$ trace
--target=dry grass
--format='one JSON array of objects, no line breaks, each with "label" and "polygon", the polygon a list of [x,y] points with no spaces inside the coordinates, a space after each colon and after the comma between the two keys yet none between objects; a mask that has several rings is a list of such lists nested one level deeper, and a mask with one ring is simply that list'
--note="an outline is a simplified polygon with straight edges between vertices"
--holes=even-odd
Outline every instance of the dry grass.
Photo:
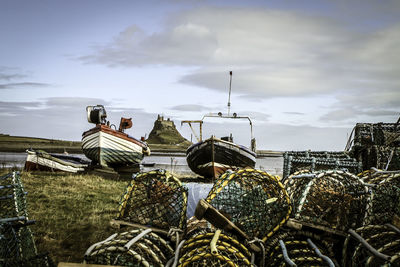
[{"label": "dry grass", "polygon": [[31,228],[34,234],[37,247],[39,252],[49,252],[53,260],[57,263],[61,261],[66,262],[82,262],[84,253],[89,246],[104,239],[116,231],[109,226],[109,221],[116,217],[119,201],[129,181],[116,181],[93,175],[72,175],[57,173],[36,173],[22,172],[23,186],[28,193],[27,197],[29,217],[37,221]]}]

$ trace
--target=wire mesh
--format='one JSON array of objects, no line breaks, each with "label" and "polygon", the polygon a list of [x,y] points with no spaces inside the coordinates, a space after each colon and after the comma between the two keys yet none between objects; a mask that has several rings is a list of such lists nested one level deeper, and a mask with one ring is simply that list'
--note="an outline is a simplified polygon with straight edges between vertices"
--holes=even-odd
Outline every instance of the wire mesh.
[{"label": "wire mesh", "polygon": [[160,266],[158,267],[165,266],[168,260],[174,256],[174,251],[167,240],[154,233],[149,229],[134,229],[129,231],[117,234],[114,234],[105,240],[92,245],[86,252],[84,257],[85,263],[90,264],[118,265],[119,266]]},{"label": "wire mesh", "polygon": [[278,230],[287,220],[291,211],[290,201],[287,193],[282,184],[277,176],[273,176],[265,172],[252,169],[247,169],[234,172],[230,171],[226,172],[218,178],[208,195],[206,201],[223,214],[252,239],[256,237],[266,239]]},{"label": "wire mesh", "polygon": [[162,229],[168,230],[173,227],[185,230],[186,226],[187,190],[180,182],[177,178],[173,177],[170,173],[164,170],[155,170],[150,172],[140,173],[133,178],[121,199],[119,206],[119,214],[117,219],[130,222]]},{"label": "wire mesh", "polygon": [[370,185],[369,194],[365,218],[364,221],[364,225],[378,224],[391,223],[395,215],[400,215],[399,204],[400,206],[400,172],[388,172],[372,169],[359,174],[360,179],[364,182]]},{"label": "wire mesh", "polygon": [[23,216],[27,217],[26,197],[26,193],[22,185],[19,172],[13,172],[6,175],[0,177],[0,219],[5,218],[18,217]]},{"label": "wire mesh", "polygon": [[[265,252],[266,256],[265,261],[265,266],[291,266],[287,263],[289,259],[294,264],[298,266],[328,266],[331,262],[335,266],[339,266],[334,253],[332,244],[324,240],[320,235],[305,231],[289,230],[291,231],[282,231],[274,236],[266,243]],[[320,253],[320,256],[312,246],[312,244],[317,248]]]},{"label": "wire mesh", "polygon": [[358,161],[362,162],[364,171],[373,167],[388,170],[400,170],[400,128],[399,121],[396,123],[359,123],[355,125],[354,132],[353,145],[350,151],[351,140],[350,139],[345,150],[349,150],[352,156],[358,159]]},{"label": "wire mesh", "polygon": [[285,186],[290,197],[293,207],[293,217],[299,220],[328,227],[332,229],[344,231],[351,227],[358,227],[362,225],[363,219],[365,212],[367,200],[367,189],[361,180],[356,176],[348,172],[334,170],[330,171],[313,173],[304,171],[291,176],[285,181]]},{"label": "wire mesh", "polygon": [[[400,233],[399,229],[391,225],[369,225],[367,226],[361,227],[355,230],[355,233],[361,238],[357,239],[354,235],[349,234],[344,242],[343,253],[342,266],[346,267],[351,266],[382,266],[386,264],[386,266],[400,266]],[[372,249],[367,248],[369,244]]]},{"label": "wire mesh", "polygon": [[307,151],[303,152],[301,151],[297,152],[291,151],[293,152],[285,152],[284,157],[284,164],[283,175],[285,179],[292,174],[298,171],[303,170],[308,170],[313,172],[331,170],[346,170],[352,173],[358,174],[362,169],[362,164],[358,162],[355,158],[351,158],[348,153],[342,152],[317,152]]},{"label": "wire mesh", "polygon": [[247,266],[251,266],[251,251],[233,236],[224,232],[220,232],[220,230],[212,229],[208,227],[204,227],[204,224],[200,222],[199,226],[203,231],[192,232],[191,236],[188,235],[186,240],[179,252],[180,257],[178,266]]}]

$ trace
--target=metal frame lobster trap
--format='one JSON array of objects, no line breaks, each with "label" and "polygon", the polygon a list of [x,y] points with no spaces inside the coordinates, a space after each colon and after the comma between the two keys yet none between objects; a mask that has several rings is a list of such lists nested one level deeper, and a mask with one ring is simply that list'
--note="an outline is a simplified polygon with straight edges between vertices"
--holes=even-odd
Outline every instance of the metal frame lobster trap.
[{"label": "metal frame lobster trap", "polygon": [[300,221],[322,226],[332,230],[345,231],[352,227],[358,227],[362,225],[366,207],[368,189],[358,177],[348,172],[332,170],[333,171],[320,172],[314,173],[306,171],[299,172],[289,176],[285,183],[285,187],[290,197],[293,208],[292,217]]},{"label": "metal frame lobster trap", "polygon": [[20,173],[15,171],[0,177],[0,266],[53,266],[53,263],[47,254],[38,254],[36,248],[34,240],[29,226],[36,222],[28,219],[28,216],[26,198],[26,194],[21,181]]},{"label": "metal frame lobster trap", "polygon": [[362,162],[364,171],[374,167],[385,170],[400,170],[400,116],[396,123],[357,123],[352,132],[346,146],[345,150],[350,152],[358,161]]},{"label": "metal frame lobster trap", "polygon": [[133,229],[126,232],[120,233],[116,233],[104,240],[90,246],[85,253],[84,258],[84,263],[91,264],[117,265],[120,266],[142,266],[147,267],[154,266],[161,267],[166,266],[168,262],[174,255],[174,251],[168,241],[159,235],[153,232],[152,229]]},{"label": "metal frame lobster trap", "polygon": [[290,175],[296,172],[303,170],[307,170],[313,172],[319,171],[334,170],[346,170],[355,174],[356,174],[362,171],[362,165],[354,158],[350,157],[349,153],[343,152],[314,151],[313,151],[288,151],[284,153],[283,181]]},{"label": "metal frame lobster trap", "polygon": [[386,224],[384,225],[369,225],[361,227],[355,230],[351,229],[347,232],[349,233],[344,243],[343,250],[342,267],[371,266],[400,266],[400,229],[391,224]]},{"label": "metal frame lobster trap", "polygon": [[374,168],[363,172],[358,175],[363,182],[369,187],[369,192],[368,196],[366,212],[364,220],[364,225],[380,224],[391,223],[399,219],[400,211],[400,171],[382,171]]},{"label": "metal frame lobster trap", "polygon": [[156,228],[164,231],[168,231],[172,228],[178,229],[183,233],[186,228],[187,188],[182,185],[180,181],[167,171],[163,170],[155,170],[153,171],[136,174],[132,179],[121,199],[118,209],[119,213],[116,220],[121,224],[127,223],[131,225]]}]

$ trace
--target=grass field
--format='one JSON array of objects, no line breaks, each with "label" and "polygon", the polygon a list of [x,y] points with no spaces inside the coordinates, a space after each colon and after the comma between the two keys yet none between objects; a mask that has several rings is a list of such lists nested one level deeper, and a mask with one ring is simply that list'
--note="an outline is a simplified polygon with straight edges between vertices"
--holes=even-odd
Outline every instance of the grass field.
[{"label": "grass field", "polygon": [[[116,217],[119,201],[129,181],[125,180],[113,180],[93,175],[74,175],[42,172],[38,173],[21,172],[24,189],[28,192],[27,199],[28,211],[30,219],[36,220],[36,224],[30,226],[39,252],[48,252],[55,263],[62,262],[82,262],[85,251],[93,244],[103,240],[117,231],[109,226],[109,221]],[[0,174],[6,174],[5,169]]]}]

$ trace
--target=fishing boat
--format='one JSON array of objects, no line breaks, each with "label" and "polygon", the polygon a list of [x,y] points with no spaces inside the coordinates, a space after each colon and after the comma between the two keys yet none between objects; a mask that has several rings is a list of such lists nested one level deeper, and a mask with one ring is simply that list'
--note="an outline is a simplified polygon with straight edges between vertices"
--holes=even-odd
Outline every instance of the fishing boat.
[{"label": "fishing boat", "polygon": [[106,120],[107,115],[104,106],[100,105],[95,106],[88,106],[86,109],[88,122],[96,124],[96,126],[82,134],[82,146],[83,152],[88,158],[92,160],[92,165],[99,165],[102,167],[110,167],[112,168],[128,166],[139,165],[145,155],[150,155],[150,150],[147,144],[144,140],[139,140],[125,133],[124,130],[132,127],[132,123],[131,118],[121,118],[120,124],[118,130]]},{"label": "fishing boat", "polygon": [[84,171],[89,166],[90,161],[80,158],[80,157],[62,154],[51,154],[41,150],[37,151],[31,149],[26,151],[27,152],[27,156],[24,168],[27,171],[59,171],[75,173]]},{"label": "fishing boat", "polygon": [[[186,152],[186,158],[189,168],[195,173],[206,178],[213,179],[218,177],[227,170],[231,169],[251,167],[251,168],[255,167],[256,159],[256,143],[253,137],[252,122],[249,116],[238,116],[236,113],[230,114],[230,100],[232,76],[232,72],[230,72],[229,100],[228,101],[228,114],[224,115],[220,112],[217,114],[210,114],[206,115],[200,120],[182,121],[181,124],[188,123],[191,129],[198,141],[198,142],[189,147]],[[232,135],[219,138],[212,136],[204,141],[202,138],[202,127],[205,118],[209,118],[209,117],[225,119],[246,119],[250,122],[251,136],[251,148],[234,143]],[[192,123],[198,123],[200,127],[200,137],[197,136],[192,126]]]}]

